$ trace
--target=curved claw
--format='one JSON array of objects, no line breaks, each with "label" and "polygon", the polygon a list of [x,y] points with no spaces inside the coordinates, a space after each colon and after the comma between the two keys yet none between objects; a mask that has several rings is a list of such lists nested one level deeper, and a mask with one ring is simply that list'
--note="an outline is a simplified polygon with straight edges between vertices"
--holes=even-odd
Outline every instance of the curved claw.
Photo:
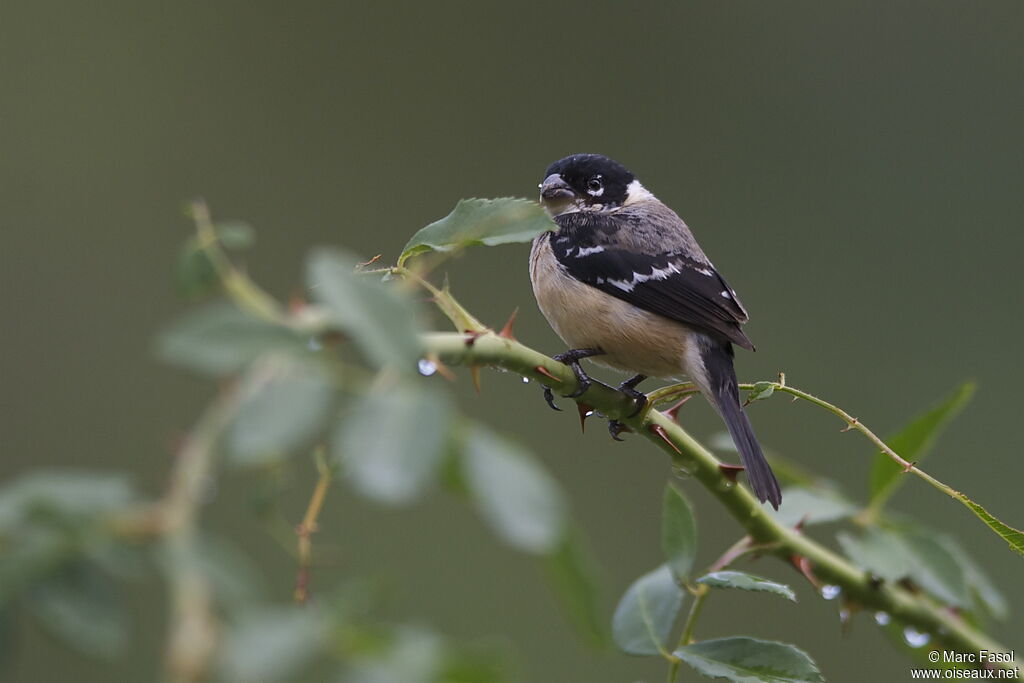
[{"label": "curved claw", "polygon": [[646,379],[645,375],[639,374],[623,382],[619,385],[618,390],[630,397],[635,401],[635,407],[628,417],[634,417],[640,413],[646,406],[648,402],[647,395],[635,388],[637,384]]},{"label": "curved claw", "polygon": [[626,425],[616,420],[608,420],[608,429],[612,439],[620,442],[625,441],[619,437],[620,434],[625,431],[632,431]]},{"label": "curved claw", "polygon": [[591,379],[582,368],[579,362],[581,359],[604,354],[603,350],[597,349],[571,349],[563,353],[553,356],[553,359],[570,367],[576,378],[579,386],[576,391],[564,395],[565,397],[574,398],[578,397],[585,393],[592,383]]},{"label": "curved claw", "polygon": [[579,386],[576,391],[563,395],[568,398],[575,398],[580,396],[588,390],[592,382],[588,375],[583,371],[578,362],[570,365],[576,375]]},{"label": "curved claw", "polygon": [[554,397],[551,388],[547,386],[543,386],[543,396],[549,407],[556,411],[562,411],[554,402]]}]

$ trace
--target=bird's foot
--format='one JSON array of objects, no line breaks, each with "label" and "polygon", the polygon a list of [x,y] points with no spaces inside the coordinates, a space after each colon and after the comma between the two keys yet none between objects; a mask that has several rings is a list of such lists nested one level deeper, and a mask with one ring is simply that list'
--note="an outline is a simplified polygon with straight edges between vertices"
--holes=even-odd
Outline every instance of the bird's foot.
[{"label": "bird's foot", "polygon": [[583,348],[584,349],[571,349],[563,353],[553,356],[553,359],[566,365],[571,368],[577,380],[579,386],[576,391],[565,395],[565,397],[574,398],[578,397],[585,393],[593,381],[586,373],[581,366],[579,361],[585,358],[603,354],[603,350]]},{"label": "bird's foot", "polygon": [[631,432],[632,430],[626,425],[618,420],[610,419],[608,422],[608,429],[612,439],[616,441],[625,441],[619,437],[619,435],[624,432]]},{"label": "bird's foot", "polygon": [[554,398],[553,393],[551,388],[543,384],[543,395],[545,400],[550,407],[551,408],[556,411],[562,411],[554,402]]},{"label": "bird's foot", "polygon": [[627,417],[634,417],[640,413],[647,404],[648,400],[647,395],[635,388],[640,382],[645,380],[648,376],[639,374],[623,382],[617,387],[619,391],[627,395],[635,401],[635,405],[634,409]]}]

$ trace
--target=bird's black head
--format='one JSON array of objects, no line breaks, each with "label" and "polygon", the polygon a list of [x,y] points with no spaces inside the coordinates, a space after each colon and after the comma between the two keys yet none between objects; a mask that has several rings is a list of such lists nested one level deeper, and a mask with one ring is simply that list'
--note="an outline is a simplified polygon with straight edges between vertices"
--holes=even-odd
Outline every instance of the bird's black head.
[{"label": "bird's black head", "polygon": [[583,210],[613,210],[625,204],[630,195],[631,185],[637,179],[630,171],[616,161],[599,154],[576,154],[564,158],[550,165],[540,186],[542,203],[551,215]]}]

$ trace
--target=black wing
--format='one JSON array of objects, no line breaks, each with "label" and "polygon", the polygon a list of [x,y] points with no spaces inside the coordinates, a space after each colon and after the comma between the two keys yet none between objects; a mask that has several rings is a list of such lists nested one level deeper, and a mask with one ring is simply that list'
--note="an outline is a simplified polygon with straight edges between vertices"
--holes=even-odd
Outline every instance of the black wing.
[{"label": "black wing", "polygon": [[701,330],[750,350],[755,347],[739,327],[749,319],[747,313],[733,290],[710,264],[696,260],[678,251],[670,251],[654,254],[643,254],[604,244],[585,245],[567,235],[552,232],[551,240],[552,250],[561,265],[576,279],[647,311],[664,316]]}]

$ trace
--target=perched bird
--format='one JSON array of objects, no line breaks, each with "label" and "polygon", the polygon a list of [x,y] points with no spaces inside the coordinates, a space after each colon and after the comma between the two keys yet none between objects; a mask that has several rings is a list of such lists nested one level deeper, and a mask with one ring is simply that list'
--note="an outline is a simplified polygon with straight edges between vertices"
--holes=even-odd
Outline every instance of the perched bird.
[{"label": "perched bird", "polygon": [[530,254],[530,277],[539,308],[570,351],[554,357],[572,367],[581,386],[574,396],[585,392],[591,381],[578,363],[582,358],[636,375],[618,387],[637,401],[637,413],[645,406],[646,396],[634,388],[647,377],[676,378],[686,374],[722,417],[739,452],[750,483],[758,499],[777,508],[781,500],[779,484],[763,454],[749,420],[740,403],[733,361],[733,344],[752,351],[754,346],[741,328],[749,316],[734,291],[717,272],[682,219],[646,189],[626,167],[600,154],[574,154],[550,165],[540,186],[540,200],[559,228],[536,237]]}]

